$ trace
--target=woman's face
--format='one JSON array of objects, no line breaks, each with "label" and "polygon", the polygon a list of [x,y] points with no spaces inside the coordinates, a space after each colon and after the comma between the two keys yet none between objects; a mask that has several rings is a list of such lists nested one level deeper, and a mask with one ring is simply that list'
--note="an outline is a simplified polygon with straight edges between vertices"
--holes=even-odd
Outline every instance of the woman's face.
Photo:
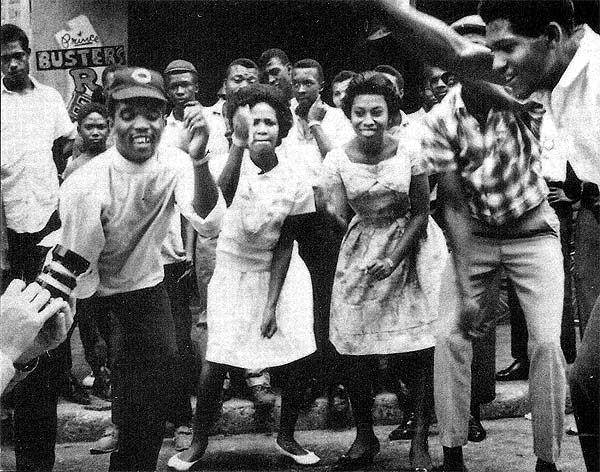
[{"label": "woman's face", "polygon": [[351,122],[357,136],[361,139],[375,140],[383,138],[384,133],[388,127],[389,121],[389,117],[387,103],[382,95],[368,94],[355,96],[351,110]]},{"label": "woman's face", "polygon": [[[279,133],[279,126],[275,110],[269,104],[262,102],[255,105],[250,109],[252,120],[252,127],[250,131],[250,139],[249,148],[252,156],[256,156],[260,159],[260,155],[272,154],[277,144]],[[261,168],[260,164],[255,161]]]}]

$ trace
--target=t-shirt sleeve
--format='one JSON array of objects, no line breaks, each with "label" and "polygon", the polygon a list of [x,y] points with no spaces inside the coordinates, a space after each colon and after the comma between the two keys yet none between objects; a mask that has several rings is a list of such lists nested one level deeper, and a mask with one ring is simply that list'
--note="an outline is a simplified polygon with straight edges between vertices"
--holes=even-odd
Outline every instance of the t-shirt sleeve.
[{"label": "t-shirt sleeve", "polygon": [[55,140],[61,137],[65,137],[73,140],[77,135],[77,129],[75,124],[71,121],[64,103],[60,95],[56,91],[55,102],[56,100],[55,107],[56,113],[55,117],[54,138]]},{"label": "t-shirt sleeve", "polygon": [[421,158],[431,173],[439,173],[457,170],[457,164],[455,158],[455,154],[448,136],[448,129],[442,117],[434,116],[428,116],[423,120],[420,133],[421,149]]},{"label": "t-shirt sleeve", "polygon": [[102,208],[100,200],[92,189],[96,188],[93,182],[82,179],[86,174],[80,174],[70,178],[60,187],[59,208],[61,223],[61,245],[85,258],[90,264],[88,271],[78,278],[78,283],[73,295],[79,298],[87,298],[95,292],[99,281],[97,263],[101,252],[105,245],[105,239],[101,217]]},{"label": "t-shirt sleeve", "polygon": [[[204,237],[213,237],[218,235],[220,231],[222,220],[226,207],[225,201],[220,190],[218,190],[218,198],[216,204],[208,215],[204,218],[197,214],[193,207],[193,202],[195,194],[194,169],[190,158],[184,152],[177,156],[177,180],[175,188],[175,201],[181,213],[192,225],[195,230]],[[174,153],[179,150],[173,150]]]}]

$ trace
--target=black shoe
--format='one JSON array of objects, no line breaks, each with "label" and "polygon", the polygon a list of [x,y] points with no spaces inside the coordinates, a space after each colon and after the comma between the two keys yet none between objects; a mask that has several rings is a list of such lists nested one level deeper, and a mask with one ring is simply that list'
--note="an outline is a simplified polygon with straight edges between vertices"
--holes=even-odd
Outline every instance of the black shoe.
[{"label": "black shoe", "polygon": [[469,420],[468,429],[468,440],[471,442],[480,442],[486,439],[487,433],[480,421],[471,416]]},{"label": "black shoe", "polygon": [[362,455],[355,457],[351,457],[346,454],[340,456],[336,463],[331,468],[332,471],[351,471],[360,469],[372,465],[374,457],[380,450],[380,445],[378,440],[375,437],[374,440],[366,451]]},{"label": "black shoe", "polygon": [[75,377],[69,373],[68,378],[65,383],[63,387],[63,391],[61,395],[64,399],[78,404],[85,405],[90,405],[91,401],[88,393]]},{"label": "black shoe", "polygon": [[112,393],[110,378],[110,373],[106,367],[102,367],[98,373],[94,377],[94,382],[92,388],[92,392],[94,395],[107,401],[111,401]]},{"label": "black shoe", "polygon": [[415,419],[415,412],[411,412],[405,416],[404,420],[397,428],[390,432],[389,437],[390,440],[411,440],[414,436],[416,428]]},{"label": "black shoe", "polygon": [[528,379],[529,369],[529,361],[521,359],[516,359],[511,365],[504,369],[496,373],[495,379],[498,381],[505,381],[526,380]]}]

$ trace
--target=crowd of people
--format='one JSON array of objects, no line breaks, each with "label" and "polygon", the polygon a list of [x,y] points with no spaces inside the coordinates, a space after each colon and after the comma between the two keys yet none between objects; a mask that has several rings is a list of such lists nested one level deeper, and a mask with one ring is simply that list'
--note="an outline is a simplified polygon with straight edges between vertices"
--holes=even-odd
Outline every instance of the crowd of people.
[{"label": "crowd of people", "polygon": [[[112,425],[90,452],[110,452],[110,471],[155,470],[167,420],[174,425],[174,450],[168,467],[181,472],[199,467],[222,406],[224,386],[236,384],[254,400],[257,412],[269,412],[275,402],[272,385],[282,393],[276,448],[301,466],[320,463],[320,457],[297,442],[294,434],[301,407],[318,395],[328,396],[330,421],[351,408],[357,434],[350,448],[332,466],[333,470],[358,470],[372,463],[381,446],[373,428],[373,394],[383,387],[405,394],[404,419],[389,438],[410,440],[409,466],[416,472],[434,471],[428,441],[430,424],[437,418],[445,472],[467,471],[461,447],[486,438],[479,407],[495,398],[494,380],[529,377],[536,472],[556,472],[563,434],[567,379],[565,363],[573,363],[569,381],[580,443],[588,471],[599,471],[598,430],[600,303],[600,36],[584,24],[575,24],[571,0],[482,0],[478,13],[449,25],[393,0],[373,1],[386,15],[386,29],[426,61],[421,86],[422,108],[408,115],[403,109],[404,78],[394,67],[383,63],[368,71],[341,70],[330,83],[333,107],[322,98],[327,81],[320,63],[312,58],[291,61],[282,49],[266,49],[257,60],[237,58],[227,66],[217,103],[205,108],[195,99],[201,85],[194,64],[175,57],[161,73],[139,66],[107,66],[99,89],[72,124],[59,93],[35,80],[29,73],[30,41],[17,25],[2,24],[2,259],[3,281],[0,352],[3,403],[13,409],[16,466],[18,471],[49,471],[54,465],[58,397],[70,381],[70,337],[77,324],[92,376],[92,393],[112,402]],[[34,281],[57,242],[90,262],[67,301],[53,298]],[[524,340],[513,339],[515,364],[495,374],[495,324],[504,290]],[[583,339],[576,354],[573,323],[573,291],[577,294],[579,323]],[[199,349],[190,336],[195,323],[207,326],[207,344]],[[587,269],[571,277],[573,241],[575,256]],[[57,265],[47,265],[61,286],[69,285]],[[192,319],[192,299],[201,315]]]}]

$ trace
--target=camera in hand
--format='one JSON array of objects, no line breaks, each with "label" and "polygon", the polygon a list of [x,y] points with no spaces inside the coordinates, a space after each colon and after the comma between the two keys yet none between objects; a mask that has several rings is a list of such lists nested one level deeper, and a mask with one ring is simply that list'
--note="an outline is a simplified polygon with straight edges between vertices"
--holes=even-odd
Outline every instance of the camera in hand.
[{"label": "camera in hand", "polygon": [[76,278],[87,270],[90,264],[86,259],[74,252],[58,244],[52,251],[52,260],[43,268],[41,273],[37,276],[36,281],[40,286],[46,289],[50,292],[52,298],[62,297],[67,302],[72,291],[76,285]]}]

